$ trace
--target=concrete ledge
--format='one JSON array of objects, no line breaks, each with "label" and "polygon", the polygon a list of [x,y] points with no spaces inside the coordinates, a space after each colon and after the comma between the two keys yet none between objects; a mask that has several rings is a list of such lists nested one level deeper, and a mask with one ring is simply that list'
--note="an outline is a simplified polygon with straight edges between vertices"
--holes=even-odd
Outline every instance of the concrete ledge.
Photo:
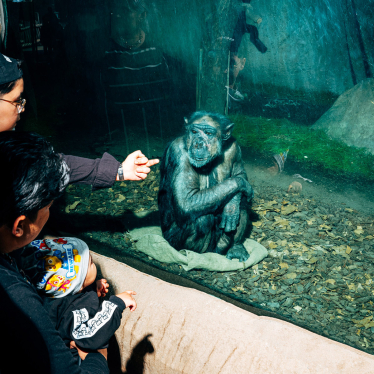
[{"label": "concrete ledge", "polygon": [[[121,354],[122,370],[125,371],[126,365],[139,352],[144,374],[174,374],[178,373],[193,374],[239,374],[244,373],[309,374],[313,373],[324,374],[374,374],[374,357],[351,347],[333,341],[278,319],[257,316],[219,299],[196,290],[170,284],[154,277],[140,272],[122,263],[101,255],[92,253],[94,261],[110,284],[115,293],[131,290],[135,290],[138,309],[132,313],[127,310],[123,313],[122,323],[116,335]],[[148,347],[145,351],[141,348],[143,343],[148,343]]]}]

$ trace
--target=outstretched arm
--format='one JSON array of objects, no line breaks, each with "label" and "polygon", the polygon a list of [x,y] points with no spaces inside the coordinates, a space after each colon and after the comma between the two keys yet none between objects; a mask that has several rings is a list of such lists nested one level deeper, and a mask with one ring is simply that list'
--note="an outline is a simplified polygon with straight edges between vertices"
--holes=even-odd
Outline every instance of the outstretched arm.
[{"label": "outstretched arm", "polygon": [[[118,178],[118,169],[121,164],[112,156],[105,152],[102,158],[90,159],[68,155],[62,155],[70,170],[69,177],[69,183],[86,184],[92,185],[93,190],[111,187]],[[145,179],[150,171],[150,167],[158,163],[160,160],[148,160],[148,158],[143,155],[141,151],[136,151],[127,156],[126,160],[122,164],[125,180],[134,180],[136,181]]]},{"label": "outstretched arm", "polygon": [[89,159],[76,156],[66,155],[62,155],[70,170],[69,177],[70,175],[69,184],[85,184],[92,185],[93,190],[110,187],[114,184],[116,176],[120,163],[111,155],[105,152],[101,158],[93,159]]}]

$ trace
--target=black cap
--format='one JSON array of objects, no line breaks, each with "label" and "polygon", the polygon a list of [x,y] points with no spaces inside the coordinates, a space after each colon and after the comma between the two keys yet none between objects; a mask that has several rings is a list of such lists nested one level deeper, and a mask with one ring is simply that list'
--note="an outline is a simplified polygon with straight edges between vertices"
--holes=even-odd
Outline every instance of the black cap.
[{"label": "black cap", "polygon": [[0,54],[0,84],[2,84],[9,83],[18,79],[22,77],[23,73],[20,67],[21,63],[20,61],[12,58],[10,58],[2,54]]}]

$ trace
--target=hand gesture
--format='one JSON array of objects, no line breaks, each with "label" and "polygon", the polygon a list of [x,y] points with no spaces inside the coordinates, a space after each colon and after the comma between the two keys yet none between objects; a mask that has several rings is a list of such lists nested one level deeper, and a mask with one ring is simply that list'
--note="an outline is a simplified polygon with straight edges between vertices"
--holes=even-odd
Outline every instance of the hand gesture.
[{"label": "hand gesture", "polygon": [[96,281],[96,288],[98,297],[105,297],[105,296],[108,292],[109,284],[106,279],[101,279]]},{"label": "hand gesture", "polygon": [[135,300],[132,296],[132,295],[136,295],[136,292],[130,290],[116,295],[116,296],[122,299],[126,305],[130,310],[132,312],[136,310],[137,304]]},{"label": "hand gesture", "polygon": [[[150,167],[158,163],[159,161],[158,159],[148,160],[148,158],[144,156],[140,150],[138,150],[128,155],[124,162],[122,164],[123,172],[125,180],[132,180],[136,181],[145,179],[150,171]],[[119,180],[118,174],[116,180]]]}]

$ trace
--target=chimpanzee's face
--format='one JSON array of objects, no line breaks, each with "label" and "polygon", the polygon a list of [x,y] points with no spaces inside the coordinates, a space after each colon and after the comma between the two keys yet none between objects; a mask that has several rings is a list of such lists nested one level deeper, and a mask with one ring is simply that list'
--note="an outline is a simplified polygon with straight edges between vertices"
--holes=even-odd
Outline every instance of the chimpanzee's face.
[{"label": "chimpanzee's face", "polygon": [[212,161],[213,159],[221,154],[222,147],[222,143],[220,125],[208,116],[205,116],[196,120],[187,127],[188,131],[186,141],[190,163],[194,166],[198,168],[202,167]]}]

